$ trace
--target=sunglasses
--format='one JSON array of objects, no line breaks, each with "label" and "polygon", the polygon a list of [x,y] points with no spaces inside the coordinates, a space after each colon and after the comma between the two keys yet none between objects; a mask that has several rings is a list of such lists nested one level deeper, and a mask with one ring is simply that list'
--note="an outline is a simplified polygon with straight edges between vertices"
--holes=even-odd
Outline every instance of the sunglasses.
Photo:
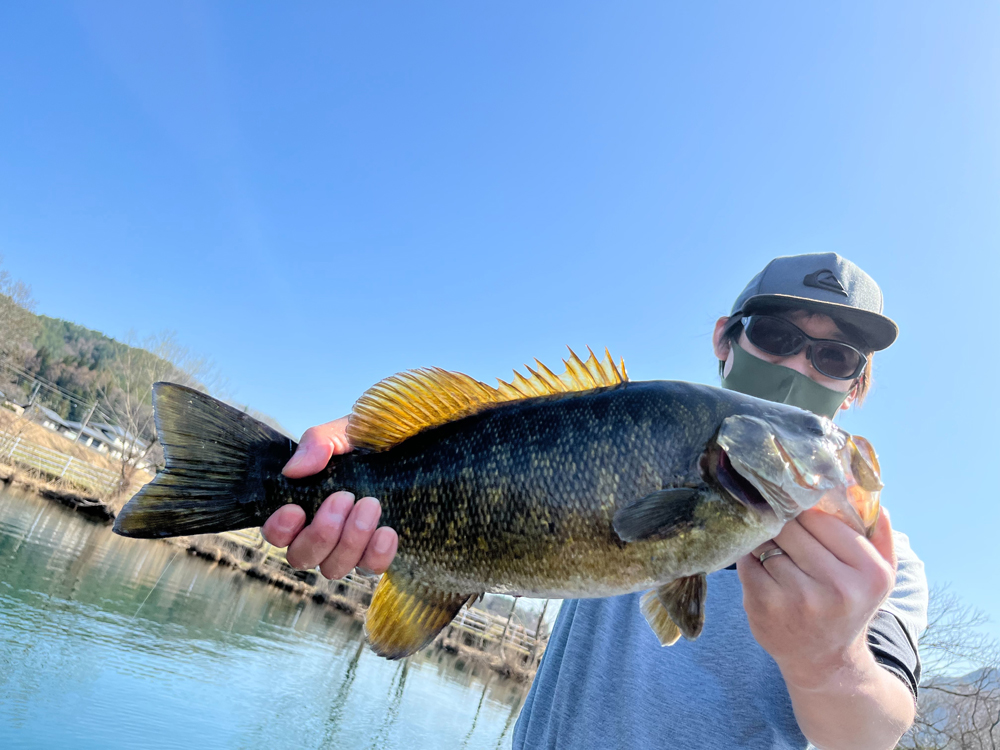
[{"label": "sunglasses", "polygon": [[785,357],[795,355],[805,347],[807,356],[815,369],[822,374],[833,379],[848,380],[855,378],[863,372],[868,357],[855,347],[840,341],[813,338],[785,319],[766,315],[751,315],[740,320],[748,339],[756,348],[771,355]]}]

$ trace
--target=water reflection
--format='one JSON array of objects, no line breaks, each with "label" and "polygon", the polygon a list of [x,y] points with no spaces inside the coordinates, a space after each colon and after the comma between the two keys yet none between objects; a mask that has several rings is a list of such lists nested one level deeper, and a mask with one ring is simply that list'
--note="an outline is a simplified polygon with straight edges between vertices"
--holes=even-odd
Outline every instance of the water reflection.
[{"label": "water reflection", "polygon": [[349,663],[342,682],[333,700],[333,705],[324,735],[324,746],[330,745],[335,738],[343,716],[344,708],[356,675],[358,663],[365,648],[364,640],[359,640],[357,648]]},{"label": "water reflection", "polygon": [[405,659],[400,662],[393,684],[390,688],[391,699],[381,725],[368,750],[382,750],[387,747],[386,743],[390,732],[398,717],[409,666],[409,659]]},{"label": "water reflection", "polygon": [[473,721],[468,733],[463,740],[462,746],[463,750],[468,747],[469,742],[474,732],[479,719],[480,712],[484,701],[486,697],[486,693],[490,683],[492,675],[490,675],[485,684],[477,706]]},{"label": "water reflection", "polygon": [[360,621],[189,555],[182,549],[165,544],[124,539],[56,505],[31,497],[0,494],[0,733],[7,747],[134,747],[219,746],[418,748],[507,746],[526,688],[441,651],[426,651],[401,662],[387,662],[366,649]]}]

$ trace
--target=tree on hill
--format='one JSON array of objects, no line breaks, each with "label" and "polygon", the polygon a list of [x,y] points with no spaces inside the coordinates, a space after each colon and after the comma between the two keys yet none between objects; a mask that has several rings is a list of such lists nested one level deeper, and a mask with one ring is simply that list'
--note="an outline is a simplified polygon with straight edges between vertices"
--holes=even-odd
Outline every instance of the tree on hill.
[{"label": "tree on hill", "polygon": [[102,401],[115,421],[121,442],[120,475],[120,490],[125,493],[131,486],[140,458],[155,468],[162,464],[162,449],[157,445],[152,398],[152,385],[159,381],[169,381],[209,392],[219,379],[214,367],[207,359],[196,356],[178,343],[173,332],[164,332],[139,340],[134,332],[130,332],[108,367],[109,377],[100,390]]},{"label": "tree on hill", "polygon": [[[34,304],[29,287],[21,281],[13,279],[7,270],[0,268],[0,355],[8,356],[17,352],[29,341],[34,332],[36,325],[32,311]],[[4,261],[0,255],[0,264]]]},{"label": "tree on hill", "polygon": [[[37,330],[37,322],[32,312],[34,305],[30,289],[24,282],[14,279],[6,269],[0,268],[0,358],[23,358],[31,348],[30,343]],[[6,392],[10,392],[15,384],[12,378],[4,376],[1,388]],[[0,266],[4,260],[0,255]]]},{"label": "tree on hill", "polygon": [[106,387],[113,364],[123,355],[126,345],[102,334],[62,320],[40,315],[36,316],[37,328],[27,355],[21,363],[27,377],[41,378],[56,386],[57,390],[46,390],[41,402],[64,418],[81,422]]}]

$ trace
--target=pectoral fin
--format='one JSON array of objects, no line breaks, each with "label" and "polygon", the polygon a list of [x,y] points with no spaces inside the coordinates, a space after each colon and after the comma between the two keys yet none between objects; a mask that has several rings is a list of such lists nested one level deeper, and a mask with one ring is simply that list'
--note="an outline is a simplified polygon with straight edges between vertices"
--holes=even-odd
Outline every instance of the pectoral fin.
[{"label": "pectoral fin", "polygon": [[478,594],[457,594],[439,591],[425,585],[408,575],[391,569],[380,580],[365,618],[365,632],[371,646],[376,653],[389,659],[398,659],[411,655],[431,642],[437,634],[449,624],[464,604]]},{"label": "pectoral fin", "polygon": [[664,585],[657,589],[657,594],[665,609],[687,640],[695,640],[701,633],[704,623],[705,600],[707,592],[707,579],[705,574],[681,578]]},{"label": "pectoral fin", "polygon": [[690,488],[671,488],[655,492],[615,512],[613,520],[614,529],[620,538],[627,542],[649,539],[663,539],[698,525],[695,514],[700,498],[697,490]]}]

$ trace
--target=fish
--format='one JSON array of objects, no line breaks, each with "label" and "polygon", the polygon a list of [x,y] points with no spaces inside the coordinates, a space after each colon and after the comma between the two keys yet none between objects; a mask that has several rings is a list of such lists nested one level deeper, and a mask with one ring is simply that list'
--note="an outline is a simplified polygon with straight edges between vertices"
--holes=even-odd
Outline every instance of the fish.
[{"label": "fish", "polygon": [[870,537],[879,514],[880,470],[876,453],[867,441],[810,412],[706,385],[681,381],[630,381],[623,360],[616,364],[607,350],[602,361],[590,350],[585,362],[571,350],[559,376],[540,362],[494,387],[461,373],[431,367],[398,373],[369,388],[354,405],[346,432],[354,451],[333,457],[320,474],[296,480],[280,472],[297,447],[295,441],[229,405],[181,384],[157,383],[153,392],[156,427],[166,466],[121,509],[113,531],[128,537],[157,538],[259,526],[283,504],[299,503],[311,518],[325,497],[340,489],[380,499],[381,524],[395,529],[399,538],[397,554],[379,581],[364,620],[370,648],[388,659],[401,659],[430,644],[466,604],[487,593],[546,598],[604,597],[641,592],[640,609],[662,645],[698,638],[704,626],[708,574],[731,564],[778,533],[784,524],[808,508],[821,508]]}]

